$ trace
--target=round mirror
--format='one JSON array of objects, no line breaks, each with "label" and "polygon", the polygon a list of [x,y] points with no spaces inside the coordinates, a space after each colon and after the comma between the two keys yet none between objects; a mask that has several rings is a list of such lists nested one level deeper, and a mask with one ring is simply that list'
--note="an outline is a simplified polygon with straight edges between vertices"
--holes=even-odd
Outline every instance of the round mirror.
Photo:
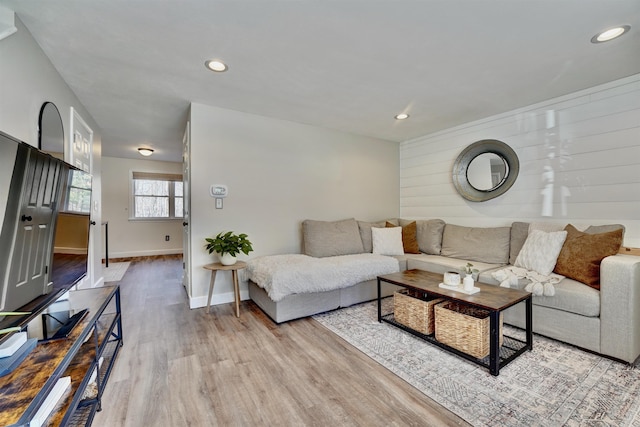
[{"label": "round mirror", "polygon": [[485,153],[479,155],[472,159],[467,169],[467,179],[474,188],[481,191],[490,191],[496,189],[506,179],[508,172],[508,165],[502,157],[494,153]]},{"label": "round mirror", "polygon": [[515,182],[519,169],[519,163],[516,153],[506,144],[497,140],[481,140],[464,149],[455,161],[453,171],[453,183],[457,190],[465,199],[473,201],[485,201],[496,197],[507,191]]},{"label": "round mirror", "polygon": [[52,155],[63,160],[64,135],[63,123],[57,107],[52,102],[45,102],[41,108],[39,119],[39,149]]}]

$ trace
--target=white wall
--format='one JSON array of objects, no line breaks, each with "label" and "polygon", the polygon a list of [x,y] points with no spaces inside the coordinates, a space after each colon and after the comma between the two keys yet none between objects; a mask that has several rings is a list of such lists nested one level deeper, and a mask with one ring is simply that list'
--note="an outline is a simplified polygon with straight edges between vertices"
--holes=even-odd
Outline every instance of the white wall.
[{"label": "white wall", "polygon": [[[626,226],[625,246],[640,247],[640,74],[570,95],[402,143],[400,147],[400,212],[402,217],[439,218],[453,224],[482,226],[509,225],[513,220],[532,221],[548,221],[581,225],[592,224],[621,223]],[[480,139],[499,139],[511,146],[520,158],[520,173],[515,184],[506,194],[490,201],[479,203],[469,202],[460,197],[453,186],[451,174],[453,163],[464,147]]]},{"label": "white wall", "polygon": [[[191,105],[191,171],[192,307],[205,306],[210,274],[201,267],[215,259],[204,250],[204,239],[226,230],[247,233],[255,248],[250,257],[282,253],[299,253],[301,249],[301,223],[304,219],[335,220],[354,217],[363,220],[378,220],[397,216],[399,195],[398,144],[376,139],[357,136],[301,124],[196,104]],[[219,273],[216,283],[214,303],[233,301],[230,274]],[[209,196],[210,184],[226,184],[229,191],[222,210],[215,210],[214,199]],[[242,284],[243,298],[247,298],[246,284]]]},{"label": "white wall", "polygon": [[[97,202],[92,211],[92,220],[101,223],[101,180],[100,176],[101,166],[101,143],[100,130],[95,122],[62,78],[26,28],[16,15],[16,33],[0,41],[0,130],[34,146],[38,146],[38,121],[41,105],[48,100],[57,106],[62,118],[64,130],[65,146],[68,146],[70,130],[70,107],[74,108],[94,131],[93,152],[93,200]],[[92,227],[91,241],[93,254],[90,267],[93,271],[93,286],[102,282],[101,255],[102,240],[100,227]]]},{"label": "white wall", "polygon": [[[106,157],[102,157],[103,198],[103,221],[108,221],[109,233],[109,258],[144,256],[182,253],[182,220],[129,220],[130,180],[132,171],[143,172],[182,173],[182,163],[138,159],[140,160]],[[165,241],[165,235],[170,235],[170,241]]]}]

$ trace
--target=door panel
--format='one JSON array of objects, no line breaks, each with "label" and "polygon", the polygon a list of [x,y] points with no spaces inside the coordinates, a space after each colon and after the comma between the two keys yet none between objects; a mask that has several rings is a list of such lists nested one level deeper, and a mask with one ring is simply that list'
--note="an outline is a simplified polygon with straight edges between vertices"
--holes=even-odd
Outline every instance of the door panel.
[{"label": "door panel", "polygon": [[46,292],[48,278],[46,266],[52,242],[52,223],[58,195],[56,177],[59,177],[61,165],[52,158],[34,150],[30,150],[25,173],[26,179],[22,187],[22,200],[18,214],[18,219],[16,227],[15,244],[9,258],[9,284],[7,292],[11,294],[10,300],[27,302]]}]

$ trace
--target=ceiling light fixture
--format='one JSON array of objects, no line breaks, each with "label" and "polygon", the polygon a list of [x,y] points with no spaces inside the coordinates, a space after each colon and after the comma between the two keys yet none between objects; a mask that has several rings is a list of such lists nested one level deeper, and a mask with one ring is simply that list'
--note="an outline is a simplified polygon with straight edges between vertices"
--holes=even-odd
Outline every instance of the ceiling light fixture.
[{"label": "ceiling light fixture", "polygon": [[630,30],[630,25],[624,25],[608,29],[597,34],[591,38],[591,43],[600,43],[609,41],[619,37]]},{"label": "ceiling light fixture", "polygon": [[205,62],[205,66],[210,70],[216,72],[224,72],[228,70],[228,66],[224,63],[221,61],[216,59],[212,59]]},{"label": "ceiling light fixture", "polygon": [[409,115],[405,113],[400,113],[393,117],[397,120],[405,120],[409,118]]},{"label": "ceiling light fixture", "polygon": [[138,151],[141,155],[146,157],[151,156],[154,152],[154,150],[150,148],[138,148]]}]

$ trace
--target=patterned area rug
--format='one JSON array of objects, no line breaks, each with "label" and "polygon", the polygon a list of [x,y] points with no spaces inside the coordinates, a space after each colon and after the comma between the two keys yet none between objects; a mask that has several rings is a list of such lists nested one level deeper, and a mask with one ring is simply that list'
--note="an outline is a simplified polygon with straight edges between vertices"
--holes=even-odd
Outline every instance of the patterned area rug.
[{"label": "patterned area rug", "polygon": [[[487,369],[460,358],[388,324],[377,322],[377,306],[374,301],[314,316],[313,318],[435,401],[475,426],[623,426],[640,427],[640,367],[616,362],[534,334],[534,350],[524,354],[502,369],[497,377],[491,376]],[[506,326],[507,334],[524,339],[522,330]],[[384,299],[383,313],[392,312],[393,298]]]},{"label": "patterned area rug", "polygon": [[131,262],[111,262],[107,268],[103,266],[103,270],[104,282],[117,282],[121,280],[126,272]]}]

